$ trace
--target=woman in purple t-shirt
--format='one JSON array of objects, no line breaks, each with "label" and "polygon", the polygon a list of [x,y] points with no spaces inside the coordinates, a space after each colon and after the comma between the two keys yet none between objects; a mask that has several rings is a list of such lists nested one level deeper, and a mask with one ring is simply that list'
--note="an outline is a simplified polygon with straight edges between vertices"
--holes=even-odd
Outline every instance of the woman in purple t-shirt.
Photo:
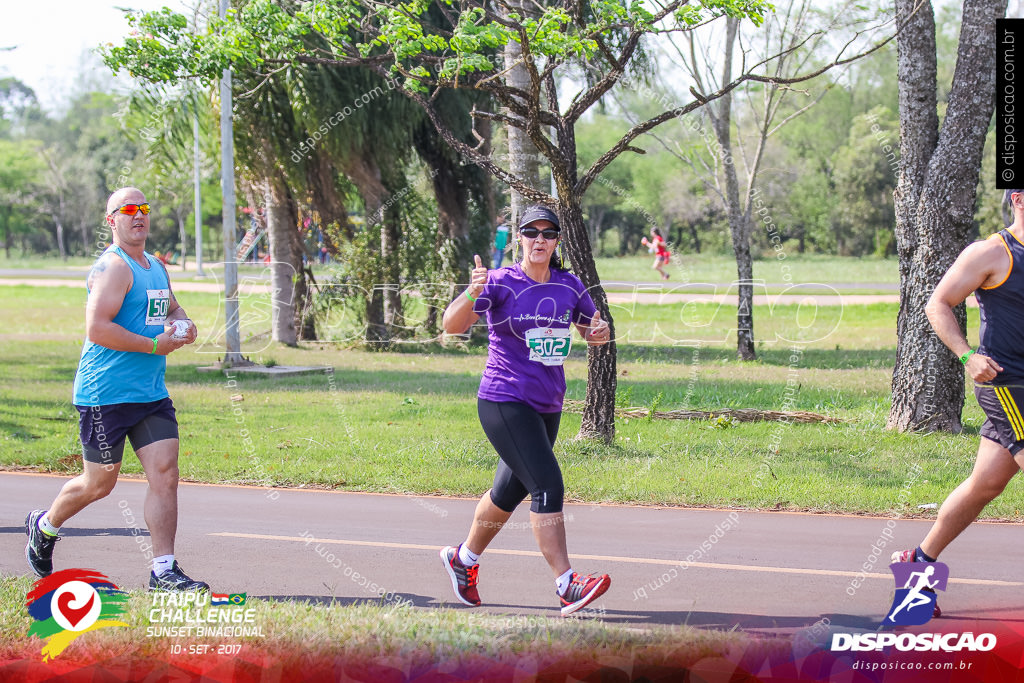
[{"label": "woman in purple t-shirt", "polygon": [[562,268],[556,252],[560,234],[559,217],[549,209],[539,206],[526,209],[520,222],[518,238],[524,254],[521,262],[488,272],[477,255],[470,286],[446,308],[442,323],[447,334],[462,334],[482,315],[486,315],[489,333],[488,358],[478,393],[478,411],[483,430],[501,458],[492,488],[480,499],[467,540],[458,547],[447,546],[440,553],[458,600],[470,606],[480,605],[477,582],[480,555],[528,493],[531,497],[531,522],[538,545],[553,571],[563,614],[575,612],[606,592],[611,578],[573,573],[568,559],[562,510],[564,489],[560,468],[552,450],[557,434],[566,385],[563,364],[570,351],[573,325],[589,344],[605,344],[611,333],[579,278]]}]

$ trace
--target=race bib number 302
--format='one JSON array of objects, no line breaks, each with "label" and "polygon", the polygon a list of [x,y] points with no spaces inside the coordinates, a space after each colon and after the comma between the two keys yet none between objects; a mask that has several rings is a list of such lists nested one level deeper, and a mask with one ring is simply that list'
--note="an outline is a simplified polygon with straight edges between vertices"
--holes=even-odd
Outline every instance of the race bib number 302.
[{"label": "race bib number 302", "polygon": [[525,335],[527,344],[530,350],[529,360],[549,366],[561,366],[569,353],[571,345],[571,330],[567,328],[555,328],[546,327],[527,330]]},{"label": "race bib number 302", "polygon": [[169,304],[170,294],[170,289],[147,289],[147,311],[145,325],[164,325],[166,318]]}]

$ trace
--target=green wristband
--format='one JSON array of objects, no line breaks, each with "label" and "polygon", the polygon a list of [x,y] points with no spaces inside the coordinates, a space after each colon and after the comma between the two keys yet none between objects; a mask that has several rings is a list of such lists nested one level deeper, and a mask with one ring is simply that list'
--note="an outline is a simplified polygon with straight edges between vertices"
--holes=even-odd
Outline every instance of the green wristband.
[{"label": "green wristband", "polygon": [[475,303],[477,299],[470,295],[468,288],[465,292],[466,296],[470,301]]},{"label": "green wristband", "polygon": [[966,364],[971,355],[975,353],[975,349],[970,349],[959,357],[960,360],[963,365],[967,365]]},{"label": "green wristband", "polygon": [[151,352],[149,353],[154,354],[155,354],[157,350],[158,342],[158,338],[154,336],[153,341],[153,348]]}]

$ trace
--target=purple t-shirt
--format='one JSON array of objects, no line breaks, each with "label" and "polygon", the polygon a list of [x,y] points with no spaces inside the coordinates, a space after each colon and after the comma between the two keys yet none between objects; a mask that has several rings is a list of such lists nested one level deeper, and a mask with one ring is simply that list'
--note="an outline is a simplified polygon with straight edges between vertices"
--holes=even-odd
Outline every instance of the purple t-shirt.
[{"label": "purple t-shirt", "polygon": [[552,269],[549,283],[539,283],[529,278],[517,264],[488,272],[488,281],[473,307],[475,313],[486,316],[489,330],[488,358],[478,393],[478,398],[498,402],[522,402],[542,413],[561,412],[566,387],[563,363],[569,352],[574,332],[572,323],[589,324],[596,311],[595,305],[580,279],[571,273]]}]

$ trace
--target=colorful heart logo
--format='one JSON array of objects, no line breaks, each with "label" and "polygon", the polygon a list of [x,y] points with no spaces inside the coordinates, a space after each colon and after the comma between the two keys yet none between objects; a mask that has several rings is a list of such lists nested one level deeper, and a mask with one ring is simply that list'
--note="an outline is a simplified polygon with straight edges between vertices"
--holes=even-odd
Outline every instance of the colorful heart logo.
[{"label": "colorful heart logo", "polygon": [[44,641],[40,652],[43,662],[51,661],[60,655],[74,641],[87,632],[114,627],[129,627],[122,619],[126,608],[128,596],[104,575],[92,569],[71,568],[60,570],[38,580],[27,594],[25,604],[29,615],[34,620],[28,632],[28,636],[34,636]]},{"label": "colorful heart logo", "polygon": [[71,606],[72,602],[76,601],[77,597],[74,593],[66,592],[58,596],[57,603],[58,610],[66,618],[73,628],[77,626],[90,612],[96,597],[94,592],[90,594],[86,603],[83,607],[75,608]]},{"label": "colorful heart logo", "polygon": [[54,618],[58,625],[67,630],[74,631],[83,631],[89,629],[97,620],[102,610],[101,598],[94,587],[86,582],[73,580],[65,583],[56,590],[51,598],[50,609]]}]

